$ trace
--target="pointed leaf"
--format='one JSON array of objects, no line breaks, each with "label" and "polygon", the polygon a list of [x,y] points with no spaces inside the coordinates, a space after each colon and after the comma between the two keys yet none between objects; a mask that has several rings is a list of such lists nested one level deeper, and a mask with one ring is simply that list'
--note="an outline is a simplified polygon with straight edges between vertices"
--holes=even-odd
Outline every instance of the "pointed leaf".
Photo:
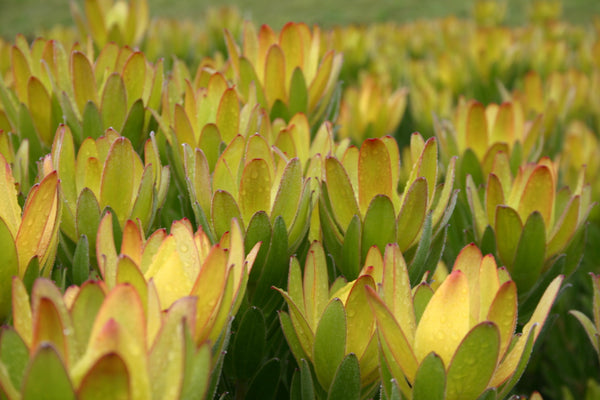
[{"label": "pointed leaf", "polygon": [[330,400],[359,400],[361,392],[360,372],[358,360],[355,354],[352,353],[347,355],[339,365],[336,372],[335,376],[329,389],[327,399]]},{"label": "pointed leaf", "polygon": [[439,356],[433,352],[424,358],[419,367],[413,385],[413,400],[445,400],[446,378],[446,372],[443,362]]}]

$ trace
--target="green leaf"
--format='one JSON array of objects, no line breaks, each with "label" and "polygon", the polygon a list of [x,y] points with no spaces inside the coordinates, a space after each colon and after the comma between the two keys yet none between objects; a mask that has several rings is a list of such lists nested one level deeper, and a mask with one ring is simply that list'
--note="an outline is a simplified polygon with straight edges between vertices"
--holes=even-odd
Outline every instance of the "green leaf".
[{"label": "green leaf", "polygon": [[85,235],[88,239],[90,248],[95,252],[96,237],[100,221],[101,212],[100,207],[96,198],[92,191],[88,188],[84,188],[81,192],[77,200],[76,221],[77,233],[80,235]]},{"label": "green leaf", "polygon": [[298,113],[306,113],[308,105],[308,93],[307,86],[305,80],[304,75],[299,67],[296,67],[293,72],[291,80],[289,98],[289,114],[294,115]]},{"label": "green leaf", "polygon": [[144,126],[145,110],[142,99],[139,99],[133,103],[125,120],[121,131],[120,132],[122,136],[126,137],[131,141],[134,149],[140,150],[145,138]]},{"label": "green leaf", "polygon": [[499,205],[496,210],[495,232],[496,234],[496,244],[498,251],[498,255],[501,261],[508,269],[512,274],[512,267],[522,229],[522,223],[517,211],[507,206]]},{"label": "green leaf", "polygon": [[72,271],[72,275],[73,283],[78,286],[82,284],[88,279],[90,271],[89,246],[89,243],[86,235],[81,235],[76,247],[73,258]]},{"label": "green leaf", "polygon": [[520,338],[527,340],[523,351],[520,359],[514,372],[507,382],[501,387],[499,395],[496,397],[499,399],[505,398],[520,379],[524,371],[527,366],[533,347],[535,339],[535,332],[539,326],[535,325],[531,330],[527,338]]},{"label": "green leaf", "polygon": [[336,373],[330,388],[329,389],[327,399],[330,400],[359,400],[361,392],[360,376],[360,372],[358,360],[355,354],[349,353],[343,360],[337,369]]},{"label": "green leaf", "polygon": [[490,322],[482,322],[474,327],[465,337],[454,354],[447,373],[447,387],[446,400],[475,399],[485,390],[496,368],[500,346],[500,335],[497,326]]},{"label": "green leaf", "polygon": [[278,388],[281,371],[280,360],[273,358],[262,365],[252,380],[247,391],[245,398],[254,399],[274,399]]},{"label": "green leaf", "polygon": [[272,222],[278,216],[282,216],[287,227],[291,227],[296,214],[298,205],[303,189],[303,179],[302,166],[298,158],[293,158],[286,166],[280,181],[280,184],[272,207],[271,218]]},{"label": "green leaf", "polygon": [[361,255],[360,251],[361,247],[361,223],[359,215],[355,215],[352,219],[348,227],[344,236],[344,240],[341,251],[341,261],[338,267],[344,276],[349,280],[353,280],[357,278],[361,267]]},{"label": "green leaf", "polygon": [[324,388],[329,388],[335,376],[338,367],[344,358],[346,342],[346,319],[344,307],[342,301],[336,298],[331,301],[325,309],[321,317],[316,331],[313,352],[313,357],[315,368],[315,372],[319,382]]},{"label": "green leaf", "polygon": [[420,319],[424,312],[426,307],[434,293],[432,288],[428,284],[424,283],[417,286],[414,292],[413,298],[413,302],[415,313],[416,324],[418,325]]},{"label": "green leaf", "polygon": [[497,395],[497,391],[496,388],[492,388],[488,389],[476,399],[479,400],[494,400],[498,399]]},{"label": "green leaf", "polygon": [[11,309],[11,295],[12,277],[18,275],[18,258],[16,246],[13,238],[8,227],[2,218],[0,218],[0,321],[2,321],[10,315]]},{"label": "green leaf", "polygon": [[[267,326],[274,317],[275,307],[279,305],[279,297],[276,292],[271,289],[272,286],[281,287],[285,284],[287,277],[289,262],[287,232],[284,221],[281,217],[277,217],[273,225],[273,229],[269,246],[269,253],[261,275],[257,283],[257,287],[254,300],[256,305],[260,307],[267,318]],[[270,304],[272,308],[265,308],[266,304]],[[271,304],[275,299],[277,299],[277,304]]]},{"label": "green leaf", "polygon": [[239,222],[243,230],[243,222],[239,208],[234,199],[230,193],[222,190],[217,190],[213,195],[211,215],[212,213],[212,222],[217,238],[221,238],[225,232],[229,231],[232,218],[236,218]]},{"label": "green leaf", "polygon": [[113,127],[117,132],[121,132],[126,116],[127,104],[127,99],[125,86],[123,80],[119,74],[115,72],[109,76],[104,86],[101,103],[101,112],[104,130]]},{"label": "green leaf", "polygon": [[250,307],[243,315],[235,334],[235,338],[232,344],[232,355],[237,379],[246,379],[251,378],[261,365],[264,355],[266,344],[266,331],[265,320],[261,310],[255,307]]},{"label": "green leaf", "polygon": [[75,394],[70,380],[57,352],[51,344],[46,343],[42,343],[33,357],[27,369],[26,375],[24,379],[22,392],[24,400],[75,400]]},{"label": "green leaf", "polygon": [[319,220],[320,222],[324,246],[328,253],[332,255],[337,264],[341,264],[342,250],[342,238],[336,224],[327,208],[327,200],[325,199],[327,196],[326,187],[323,183],[318,205],[319,209]]},{"label": "green leaf", "polygon": [[29,111],[25,105],[21,104],[19,111],[19,115],[18,130],[21,140],[27,140],[30,151],[30,160],[36,160],[44,156],[44,151],[41,145],[42,143],[38,137]]},{"label": "green leaf", "polygon": [[23,283],[29,294],[31,293],[35,280],[41,275],[39,263],[39,260],[37,256],[32,258],[27,267],[25,273],[23,277]]},{"label": "green leaf", "polygon": [[460,187],[464,187],[466,180],[467,175],[471,175],[472,178],[476,186],[484,184],[484,178],[480,163],[472,149],[469,148],[464,152],[462,156],[459,160],[458,166],[457,173],[458,180]]},{"label": "green leaf", "polygon": [[27,364],[29,360],[29,350],[23,340],[15,330],[11,327],[3,327],[0,337],[0,359],[2,363],[6,368],[9,377],[12,384],[15,388],[21,388],[22,382]]},{"label": "green leaf", "polygon": [[546,241],[546,235],[544,221],[542,216],[539,212],[535,212],[529,215],[521,234],[512,267],[509,271],[513,280],[516,282],[519,293],[526,293],[532,288],[539,276],[543,267],[545,259]]},{"label": "green leaf", "polygon": [[427,192],[427,180],[422,177],[415,180],[411,185],[409,189],[405,192],[402,207],[398,215],[397,226],[397,242],[400,248],[403,252],[410,248],[416,239],[426,218],[428,193]]},{"label": "green leaf", "polygon": [[201,149],[205,156],[209,167],[209,171],[214,171],[216,164],[220,154],[220,144],[222,143],[220,131],[216,125],[211,123],[204,126],[200,134],[198,142],[198,148]]},{"label": "green leaf", "polygon": [[[279,312],[279,317],[282,330],[285,338],[292,353],[298,364],[302,364],[300,362],[309,356],[306,353],[303,348],[291,318],[286,312]],[[306,327],[309,329],[307,324]]]},{"label": "green leaf", "polygon": [[313,384],[312,373],[308,364],[306,360],[302,358],[300,365],[300,374],[301,392],[301,396],[302,400],[315,400],[315,393]]},{"label": "green leaf", "polygon": [[[184,375],[182,384],[181,397],[182,400],[203,400],[208,387],[208,380],[211,369],[211,347],[209,343],[204,344],[197,350],[188,329],[185,330],[186,344],[186,353]],[[215,398],[213,396],[205,398]]]},{"label": "green leaf", "polygon": [[86,137],[90,137],[96,139],[103,135],[102,117],[96,105],[92,101],[88,101],[85,106],[82,119],[82,129],[85,133]]},{"label": "green leaf", "polygon": [[436,354],[433,351],[422,360],[416,375],[413,385],[413,395],[412,400],[445,400],[446,377],[446,373],[442,359]]},{"label": "green leaf", "polygon": [[432,237],[432,215],[430,211],[427,216],[424,223],[420,241],[416,250],[416,252],[409,266],[409,274],[411,286],[413,286],[420,282],[424,274],[427,270],[427,259],[430,249]]},{"label": "green leaf", "polygon": [[260,247],[252,268],[250,271],[248,283],[248,289],[249,299],[252,299],[256,283],[261,275],[262,271],[265,266],[265,262],[269,252],[269,246],[272,232],[271,225],[268,215],[264,212],[256,212],[248,225],[244,242],[244,246],[246,254],[260,241],[263,245]]},{"label": "green leaf", "polygon": [[134,174],[134,152],[130,140],[120,137],[115,140],[111,146],[104,164],[100,190],[100,208],[103,209],[108,206],[114,210],[122,227],[129,216],[132,205]]},{"label": "green leaf", "polygon": [[335,158],[329,157],[326,159],[325,172],[325,176],[327,189],[327,193],[329,197],[334,219],[339,225],[342,230],[346,230],[354,215],[361,215],[358,206],[350,180],[342,164]]},{"label": "green leaf", "polygon": [[361,260],[364,260],[370,248],[375,245],[379,248],[380,252],[383,254],[385,250],[385,246],[389,243],[394,243],[396,238],[396,227],[394,207],[389,197],[382,195],[376,195],[371,202],[364,218],[362,238],[362,249]]},{"label": "green leaf", "polygon": [[281,119],[285,121],[289,121],[292,115],[289,110],[286,104],[280,99],[276,99],[273,104],[270,111],[269,118],[272,120]]}]

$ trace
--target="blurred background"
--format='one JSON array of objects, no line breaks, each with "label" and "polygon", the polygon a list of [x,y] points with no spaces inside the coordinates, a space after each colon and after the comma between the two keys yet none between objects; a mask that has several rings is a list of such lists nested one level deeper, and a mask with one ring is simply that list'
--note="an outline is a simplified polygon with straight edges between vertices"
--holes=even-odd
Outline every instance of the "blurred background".
[{"label": "blurred background", "polygon": [[[316,23],[326,27],[334,25],[354,23],[362,24],[389,21],[400,22],[423,18],[431,18],[449,15],[468,17],[473,8],[474,0],[327,0],[292,0],[275,3],[271,0],[254,0],[250,1],[236,0],[213,1],[207,0],[149,0],[151,16],[197,19],[202,17],[208,7],[214,6],[235,5],[242,11],[243,16],[260,24],[267,23],[276,29],[289,21]],[[69,0],[0,0],[0,36],[10,39],[19,32],[31,37],[41,30],[60,24],[69,25],[71,21]],[[562,14],[564,20],[574,23],[590,23],[595,15],[600,14],[600,0],[564,0]],[[507,0],[507,22],[511,24],[520,24],[526,21],[530,0]],[[75,0],[80,4],[84,0]]]}]

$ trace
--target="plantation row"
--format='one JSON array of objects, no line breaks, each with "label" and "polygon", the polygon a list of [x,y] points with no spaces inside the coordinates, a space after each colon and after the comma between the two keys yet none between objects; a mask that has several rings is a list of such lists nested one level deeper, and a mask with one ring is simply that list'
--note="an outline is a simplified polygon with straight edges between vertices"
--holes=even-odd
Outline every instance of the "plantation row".
[{"label": "plantation row", "polygon": [[503,399],[520,394],[532,398],[597,398],[600,344],[600,278],[597,261],[600,154],[600,26],[578,28],[559,21],[559,2],[535,2],[527,27],[502,26],[502,3],[488,0],[476,2],[473,19],[422,20],[404,25],[385,24],[324,29],[291,22],[278,31],[243,20],[235,9],[212,10],[203,21],[151,20],[146,1],[85,0],[82,10],[73,2],[74,27],[57,27],[32,40],[20,35],[11,42],[0,40],[0,321],[0,397],[10,399],[205,399],[216,398],[307,399]]}]

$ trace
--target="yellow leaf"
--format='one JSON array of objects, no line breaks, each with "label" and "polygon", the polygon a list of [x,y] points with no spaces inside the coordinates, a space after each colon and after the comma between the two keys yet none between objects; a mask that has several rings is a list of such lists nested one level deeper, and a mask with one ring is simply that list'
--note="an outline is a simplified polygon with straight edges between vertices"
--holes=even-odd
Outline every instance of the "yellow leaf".
[{"label": "yellow leaf", "polygon": [[469,307],[470,299],[468,278],[461,270],[455,270],[445,280],[431,298],[419,322],[415,335],[414,350],[417,360],[421,361],[432,351],[439,355],[448,369],[454,353],[469,330]]}]

